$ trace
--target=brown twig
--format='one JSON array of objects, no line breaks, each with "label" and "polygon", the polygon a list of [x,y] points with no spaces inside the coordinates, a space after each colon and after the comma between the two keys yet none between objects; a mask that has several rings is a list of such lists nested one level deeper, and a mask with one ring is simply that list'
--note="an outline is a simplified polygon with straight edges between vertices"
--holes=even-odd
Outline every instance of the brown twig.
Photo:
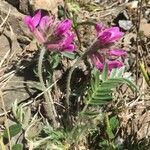
[{"label": "brown twig", "polygon": [[137,34],[136,39],[136,49],[137,47],[136,54],[136,85],[138,82],[138,68],[139,56],[138,58],[139,52],[139,44],[138,46],[140,37],[139,33],[140,29],[141,13],[142,11],[142,6],[143,0],[139,0],[138,6],[139,4],[139,11],[137,8],[137,15],[138,19],[136,27]]}]

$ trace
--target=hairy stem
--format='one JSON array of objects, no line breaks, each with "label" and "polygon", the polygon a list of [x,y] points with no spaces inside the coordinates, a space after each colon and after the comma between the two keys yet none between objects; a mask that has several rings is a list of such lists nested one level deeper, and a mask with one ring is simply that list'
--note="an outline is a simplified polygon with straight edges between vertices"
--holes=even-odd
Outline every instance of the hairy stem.
[{"label": "hairy stem", "polygon": [[56,126],[57,128],[57,124],[53,110],[53,104],[49,99],[48,94],[46,90],[47,89],[44,82],[42,74],[42,67],[44,56],[46,52],[46,48],[45,50],[44,46],[41,50],[39,58],[38,67],[38,72],[39,78],[42,88],[42,89],[44,93],[44,97],[47,104],[47,108],[46,109],[49,119],[53,121],[52,122],[55,128]]}]

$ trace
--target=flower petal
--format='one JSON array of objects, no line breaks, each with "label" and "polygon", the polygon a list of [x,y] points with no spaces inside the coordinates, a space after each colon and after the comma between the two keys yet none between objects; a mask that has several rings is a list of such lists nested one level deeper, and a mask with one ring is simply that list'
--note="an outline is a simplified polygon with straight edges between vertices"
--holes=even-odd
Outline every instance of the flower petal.
[{"label": "flower petal", "polygon": [[107,29],[106,29],[103,31],[99,33],[98,38],[102,44],[108,44],[116,41],[120,39],[124,34],[123,32],[120,32],[118,27],[112,27]]},{"label": "flower petal", "polygon": [[110,28],[109,32],[111,32],[111,36],[110,40],[113,42],[119,40],[124,34],[122,31],[121,33],[118,27],[113,27],[111,28]]},{"label": "flower petal", "polygon": [[34,35],[39,42],[42,43],[46,42],[46,39],[42,32],[41,32],[36,28],[33,33],[34,33]]},{"label": "flower petal", "polygon": [[49,43],[51,44],[48,43],[46,44],[45,44],[47,48],[51,51],[61,51],[61,48],[59,44],[53,44]]},{"label": "flower petal", "polygon": [[57,37],[50,41],[46,43],[48,49],[54,50],[57,51],[69,51],[71,52],[75,50],[75,46],[76,45],[72,44],[74,38],[74,34],[71,32],[69,31],[67,32],[63,35],[59,36],[61,35],[58,36],[57,34]]},{"label": "flower petal", "polygon": [[123,56],[127,54],[125,50],[119,49],[115,49],[113,50],[109,50],[108,53],[111,57],[112,55],[115,56]]},{"label": "flower petal", "polygon": [[68,46],[63,47],[63,51],[66,51],[71,52],[75,51],[75,45],[73,44],[69,44],[71,45],[66,45]]},{"label": "flower petal", "polygon": [[89,56],[94,66],[100,70],[101,72],[104,66],[104,62],[103,57],[99,52],[95,52]]},{"label": "flower petal", "polygon": [[25,16],[23,22],[24,20],[24,22],[27,26],[31,32],[33,32],[35,28],[33,22],[32,23],[32,18],[29,16]]},{"label": "flower petal", "polygon": [[107,62],[108,68],[110,71],[114,68],[119,68],[123,66],[123,63],[117,60],[113,60],[115,61],[109,61]]},{"label": "flower petal", "polygon": [[107,44],[112,42],[111,40],[110,42],[111,33],[109,32],[105,32],[107,31],[100,33],[99,37],[97,38],[99,39],[101,44]]},{"label": "flower petal", "polygon": [[36,27],[38,26],[36,25],[39,25],[41,18],[41,10],[39,10],[32,18],[32,22],[35,28]]},{"label": "flower petal", "polygon": [[46,30],[53,22],[54,21],[53,17],[45,16],[43,18],[42,16],[39,26],[41,27],[39,28],[43,30],[42,31],[46,32]]},{"label": "flower petal", "polygon": [[25,16],[23,20],[23,21],[27,26],[28,24],[32,19],[31,16]]},{"label": "flower petal", "polygon": [[75,35],[71,32],[66,32],[64,35],[64,37],[62,41],[62,45],[69,45],[73,42],[74,36]]},{"label": "flower petal", "polygon": [[104,26],[102,24],[98,23],[95,25],[95,28],[98,34],[100,33],[98,32],[102,32],[100,31],[104,30]]},{"label": "flower petal", "polygon": [[67,19],[63,21],[58,24],[56,28],[55,32],[57,35],[62,34],[69,30],[70,29],[72,25],[72,21],[68,19]]}]

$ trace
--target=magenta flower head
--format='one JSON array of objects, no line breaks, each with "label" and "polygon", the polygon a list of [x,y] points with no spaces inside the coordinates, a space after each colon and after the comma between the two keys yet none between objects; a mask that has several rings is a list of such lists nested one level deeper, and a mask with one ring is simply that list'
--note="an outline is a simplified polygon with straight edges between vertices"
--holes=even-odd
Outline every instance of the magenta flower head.
[{"label": "magenta flower head", "polygon": [[75,50],[75,47],[73,43],[74,38],[74,34],[70,31],[72,26],[72,21],[68,19],[66,19],[62,21],[56,21],[53,16],[49,17],[49,16],[43,14],[41,10],[38,10],[33,17],[29,16],[25,16],[24,21],[25,25],[26,24],[30,31],[34,36],[40,43],[44,44],[45,47],[52,51],[67,51],[71,52]]},{"label": "magenta flower head", "polygon": [[94,53],[90,55],[90,58],[92,62],[95,66],[97,68],[101,71],[103,70],[104,64],[104,59],[102,55],[97,51],[98,52],[94,52]]},{"label": "magenta flower head", "polygon": [[112,60],[114,61],[108,61],[107,64],[108,68],[110,71],[115,68],[119,68],[123,66],[123,63],[121,61],[117,60]]},{"label": "magenta flower head", "polygon": [[111,48],[108,52],[109,55],[112,56],[122,56],[126,55],[126,54],[125,50],[119,49],[115,49],[111,50]]},{"label": "magenta flower head", "polygon": [[123,32],[120,32],[118,27],[113,27],[106,29],[98,33],[98,38],[101,44],[103,45],[106,44],[104,45],[109,44],[116,42],[118,40],[124,35]]},{"label": "magenta flower head", "polygon": [[[105,64],[107,64],[108,68],[109,72],[110,71],[115,68],[119,68],[123,66],[123,63],[120,61],[116,59],[115,60],[111,60],[109,57],[109,55],[105,55],[105,56],[98,51],[96,52],[94,52],[94,53],[90,55],[90,58],[92,62],[95,66],[95,67],[101,71],[103,70]],[[127,53],[123,53],[125,54],[119,55],[117,56],[122,56],[126,54]],[[111,54],[110,56],[112,56]]]},{"label": "magenta flower head", "polygon": [[52,36],[53,39],[49,41],[48,40],[45,44],[48,49],[55,51],[64,51],[73,52],[75,49],[75,45],[73,43],[74,37],[75,37],[73,33],[73,32],[70,31],[72,25],[72,21],[68,19],[65,20],[57,23],[59,24],[56,25],[56,26]]},{"label": "magenta flower head", "polygon": [[37,11],[33,17],[29,16],[25,16],[24,21],[25,25],[26,24],[30,31],[39,42],[42,43],[46,42],[47,38],[46,35],[49,28],[52,24],[54,22],[54,18],[52,17],[47,16],[43,15],[42,11],[40,10],[38,11]]},{"label": "magenta flower head", "polygon": [[[48,49],[55,51],[62,51],[62,50],[64,51],[73,52],[75,49],[74,43],[73,45],[72,42],[74,38],[74,34],[70,31],[69,31],[67,32],[66,33],[61,35],[57,35],[57,37],[54,37],[54,40],[49,41],[46,43],[45,44]],[[56,36],[55,34],[54,36]],[[55,40],[56,39],[58,40]]]},{"label": "magenta flower head", "polygon": [[93,53],[90,53],[89,56],[92,62],[95,66],[97,68],[101,71],[103,70],[105,64],[107,64],[109,71],[110,71],[114,68],[119,68],[123,66],[123,63],[117,59],[119,59],[119,58],[126,55],[126,52],[124,50],[120,49],[110,49],[110,47],[116,43],[119,39],[121,39],[124,34],[121,32],[120,31],[118,27],[105,28],[102,24],[96,24],[95,28],[97,33],[97,37],[96,46],[95,45],[96,52],[94,49]]}]

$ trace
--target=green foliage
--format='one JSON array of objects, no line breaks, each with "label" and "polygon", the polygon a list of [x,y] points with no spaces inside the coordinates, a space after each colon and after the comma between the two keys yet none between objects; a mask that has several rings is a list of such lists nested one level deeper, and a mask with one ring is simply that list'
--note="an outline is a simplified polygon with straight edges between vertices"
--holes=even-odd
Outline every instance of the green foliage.
[{"label": "green foliage", "polygon": [[114,139],[115,136],[112,130],[112,128],[110,124],[110,121],[107,115],[106,116],[106,120],[105,118],[106,122],[106,132],[108,136],[108,139]]},{"label": "green foliage", "polygon": [[50,59],[49,57],[50,63],[51,68],[52,66],[52,69],[54,69],[59,65],[60,61],[60,54],[58,53],[51,53],[53,54],[49,55]]},{"label": "green foliage", "polygon": [[124,77],[123,78],[125,68],[123,67],[119,69],[113,69],[108,77],[107,66],[105,66],[105,68],[103,70],[102,75],[98,70],[94,70],[92,74],[91,85],[88,91],[86,103],[88,104],[95,105],[102,105],[106,104],[112,100],[112,98],[113,90],[119,86],[125,83],[126,84],[133,90],[137,90],[136,86],[128,79]]},{"label": "green foliage", "polygon": [[17,101],[17,99],[12,105],[12,112],[14,116],[17,121],[17,122],[22,123],[24,119],[25,113],[23,110],[24,109],[20,106],[18,106]]},{"label": "green foliage", "polygon": [[118,148],[120,146],[115,143],[116,139],[116,131],[119,125],[119,119],[118,121],[117,116],[112,116],[110,119],[107,113],[105,114],[104,115],[103,119],[104,123],[102,129],[100,127],[101,132],[106,136],[103,136],[100,138],[99,147],[102,149],[114,150]]},{"label": "green foliage", "polygon": [[66,57],[70,59],[75,59],[76,55],[75,53],[66,52],[62,52],[61,54]]},{"label": "green foliage", "polygon": [[67,136],[66,135],[65,131],[62,129],[54,129],[46,120],[46,126],[44,126],[43,132],[44,130],[44,135],[46,135],[46,137],[42,137],[41,139],[34,141],[33,146],[34,144],[34,148],[45,149],[59,149],[57,150],[68,149],[65,147],[68,147],[67,143],[65,143],[65,140]]},{"label": "green foliage", "polygon": [[108,139],[112,139],[111,140],[115,138],[114,131],[118,126],[119,125],[119,121],[116,116],[114,116],[109,119],[108,115],[106,113],[105,117],[106,131],[108,138]]},{"label": "green foliage", "polygon": [[23,145],[21,144],[16,144],[12,146],[12,150],[23,150]]},{"label": "green foliage", "polygon": [[[84,135],[84,137],[90,133],[92,136],[92,131],[94,135],[97,130],[97,134],[100,134],[99,143],[99,147],[106,149],[114,149],[117,147],[115,143],[116,129],[117,129],[119,125],[119,121],[116,116],[112,116],[110,119],[107,113],[108,112],[104,113],[100,111],[95,111],[95,107],[100,108],[99,106],[102,106],[112,101],[113,97],[113,93],[115,89],[119,86],[123,84],[127,84],[131,89],[132,90],[137,90],[136,86],[133,83],[130,78],[130,74],[125,74],[125,67],[123,67],[119,69],[114,69],[110,72],[108,72],[107,66],[105,66],[102,73],[99,72],[99,70],[94,69],[92,73],[91,81],[87,93],[86,101],[85,102],[86,104],[84,108],[80,114],[81,120],[80,120],[83,124],[81,130],[81,126],[75,127],[75,129],[72,135],[76,141],[83,135]],[[88,108],[90,105],[90,109],[87,110],[87,106]],[[98,126],[102,126],[99,130]],[[100,129],[100,133],[99,132]]]},{"label": "green foliage", "polygon": [[110,118],[109,123],[111,127],[112,131],[116,129],[119,125],[119,121],[116,116],[114,116]]},{"label": "green foliage", "polygon": [[10,138],[14,137],[16,135],[20,132],[22,128],[20,124],[15,124],[13,125],[12,125],[8,128],[10,129],[5,129],[3,132],[3,136],[4,138],[8,138],[10,134]]},{"label": "green foliage", "polygon": [[13,115],[16,120],[17,123],[22,125],[22,128],[25,129],[29,124],[31,116],[31,112],[30,107],[25,108],[27,109],[23,108],[23,105],[18,106],[17,101],[17,99],[12,105],[12,111]]},{"label": "green foliage", "polygon": [[65,132],[63,130],[59,129],[53,129],[51,125],[47,123],[47,125],[44,129],[44,131],[48,136],[49,138],[55,142],[65,139]]}]

